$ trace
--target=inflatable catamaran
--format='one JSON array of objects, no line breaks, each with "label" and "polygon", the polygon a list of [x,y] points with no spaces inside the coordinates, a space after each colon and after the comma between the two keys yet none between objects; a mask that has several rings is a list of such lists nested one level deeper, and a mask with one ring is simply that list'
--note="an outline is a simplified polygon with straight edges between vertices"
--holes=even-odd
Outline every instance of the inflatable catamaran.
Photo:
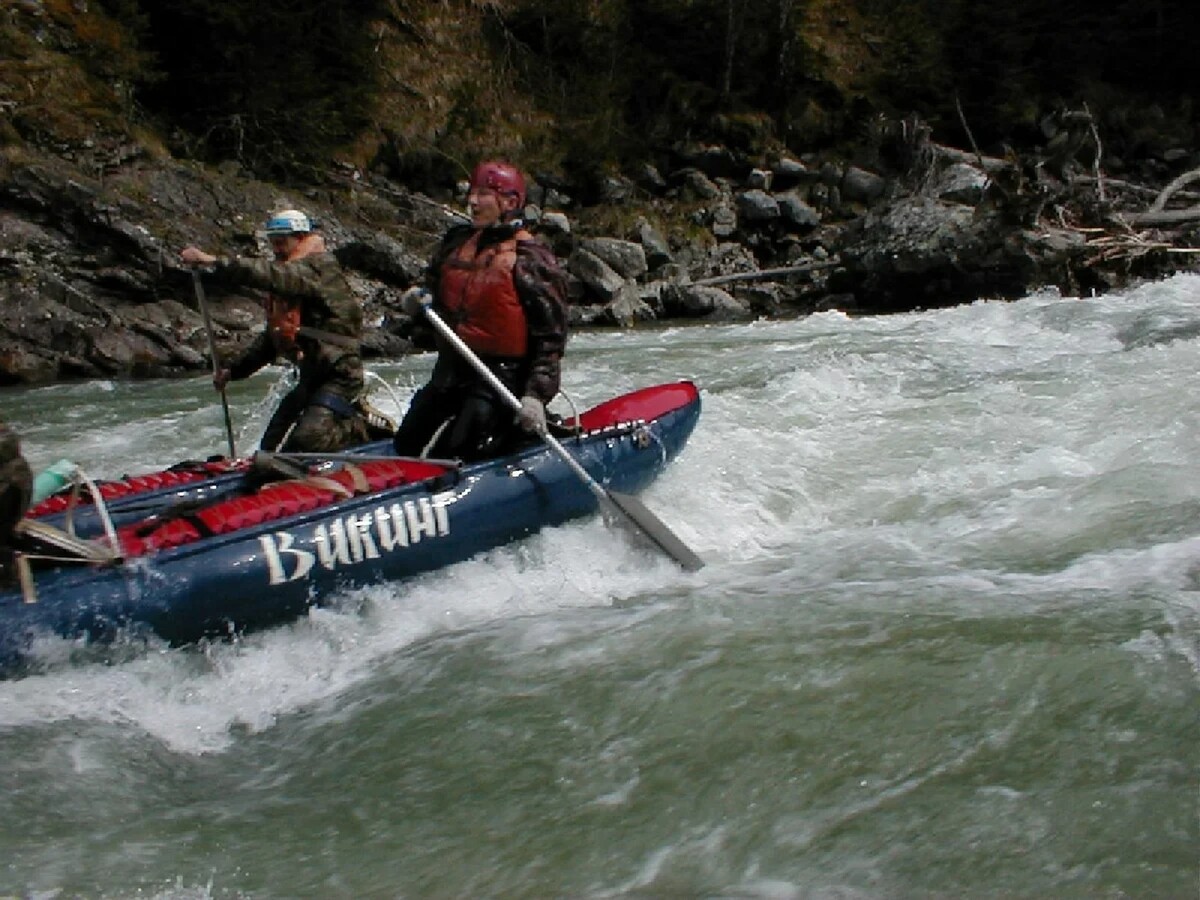
[{"label": "inflatable catamaran", "polygon": [[601,508],[652,541],[689,570],[702,563],[635,498],[683,448],[700,415],[699,391],[685,381],[654,386],[614,398],[564,422],[560,437],[534,443],[507,456],[471,464],[395,457],[389,442],[365,445],[350,453],[317,458],[304,455],[275,459],[273,476],[248,459],[183,464],[166,471],[101,483],[79,479],[31,509],[21,527],[24,549],[18,562],[19,584],[0,592],[0,672],[13,675],[25,668],[40,634],[84,641],[106,641],[122,633],[146,631],[177,645],[285,622],[343,590],[425,573]]}]

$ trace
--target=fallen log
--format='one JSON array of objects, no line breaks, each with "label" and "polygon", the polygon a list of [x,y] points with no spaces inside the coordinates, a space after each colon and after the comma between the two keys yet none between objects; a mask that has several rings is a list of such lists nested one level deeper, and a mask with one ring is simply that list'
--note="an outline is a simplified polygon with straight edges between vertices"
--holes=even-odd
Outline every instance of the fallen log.
[{"label": "fallen log", "polygon": [[833,260],[797,266],[766,269],[712,277],[690,282],[696,286],[710,286],[738,281],[770,280],[778,277],[796,274],[801,274],[813,271],[838,266],[839,262]]}]

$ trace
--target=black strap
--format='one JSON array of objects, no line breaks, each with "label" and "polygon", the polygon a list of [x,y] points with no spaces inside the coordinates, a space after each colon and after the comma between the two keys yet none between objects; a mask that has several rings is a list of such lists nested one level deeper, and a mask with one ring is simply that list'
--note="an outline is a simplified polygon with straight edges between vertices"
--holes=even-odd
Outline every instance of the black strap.
[{"label": "black strap", "polygon": [[330,410],[342,418],[352,418],[360,414],[351,402],[339,395],[330,391],[322,391],[311,397],[310,404],[321,406]]},{"label": "black strap", "polygon": [[302,325],[297,330],[298,335],[319,341],[357,350],[361,347],[359,340],[346,335],[342,335]]}]

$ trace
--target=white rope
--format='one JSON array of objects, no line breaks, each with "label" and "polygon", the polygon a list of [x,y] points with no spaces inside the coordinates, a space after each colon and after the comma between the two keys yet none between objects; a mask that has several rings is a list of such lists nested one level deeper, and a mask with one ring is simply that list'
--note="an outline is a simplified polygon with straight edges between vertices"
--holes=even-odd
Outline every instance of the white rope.
[{"label": "white rope", "polygon": [[369,370],[365,370],[365,375],[369,378],[383,385],[395,406],[397,410],[397,415],[402,415],[404,407],[391,384],[387,382],[384,378],[373,371]]},{"label": "white rope", "polygon": [[568,393],[560,388],[559,393],[571,408],[575,425],[575,431],[576,435],[582,434],[582,428],[579,409],[575,402]]},{"label": "white rope", "polygon": [[120,540],[113,523],[105,501],[98,487],[92,478],[85,473],[80,467],[76,467],[76,474],[88,488],[110,543],[112,550],[117,557],[124,557],[124,552]]}]

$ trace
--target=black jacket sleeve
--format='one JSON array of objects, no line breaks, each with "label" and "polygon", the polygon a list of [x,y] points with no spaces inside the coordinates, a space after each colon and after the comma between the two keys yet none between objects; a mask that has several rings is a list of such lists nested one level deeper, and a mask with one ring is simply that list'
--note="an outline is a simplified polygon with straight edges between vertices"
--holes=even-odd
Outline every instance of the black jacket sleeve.
[{"label": "black jacket sleeve", "polygon": [[568,335],[566,279],[553,252],[542,243],[533,240],[518,242],[516,262],[513,271],[514,284],[526,315],[529,335],[528,357],[529,369],[524,394],[536,397],[548,404],[559,391],[561,374],[561,362]]}]

